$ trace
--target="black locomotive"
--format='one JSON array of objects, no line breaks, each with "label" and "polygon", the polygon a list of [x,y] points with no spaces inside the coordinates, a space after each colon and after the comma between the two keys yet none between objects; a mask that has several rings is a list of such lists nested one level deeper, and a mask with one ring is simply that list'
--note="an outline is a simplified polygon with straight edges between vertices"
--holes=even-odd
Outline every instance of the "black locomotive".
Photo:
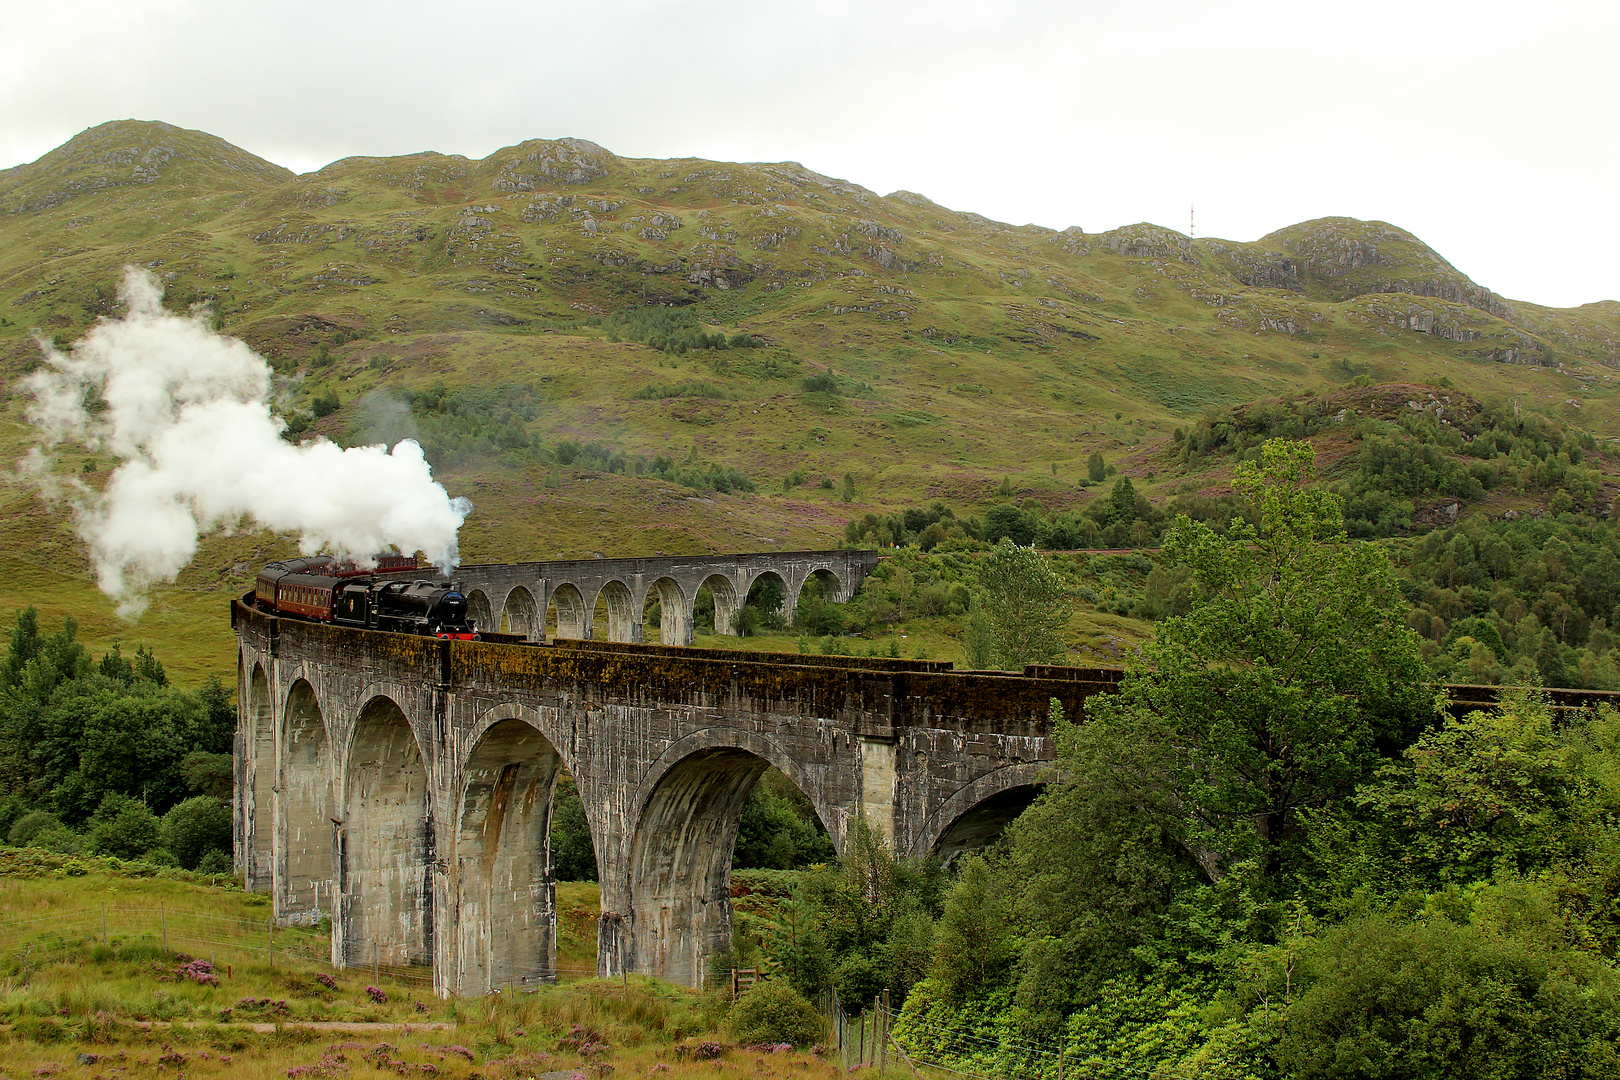
[{"label": "black locomotive", "polygon": [[363,568],[323,556],[298,558],[269,563],[260,570],[252,600],[261,610],[316,621],[388,631],[467,640],[476,638],[477,629],[467,618],[467,600],[455,587],[428,580],[412,580],[409,575],[421,569],[414,556],[381,555],[374,568]]}]

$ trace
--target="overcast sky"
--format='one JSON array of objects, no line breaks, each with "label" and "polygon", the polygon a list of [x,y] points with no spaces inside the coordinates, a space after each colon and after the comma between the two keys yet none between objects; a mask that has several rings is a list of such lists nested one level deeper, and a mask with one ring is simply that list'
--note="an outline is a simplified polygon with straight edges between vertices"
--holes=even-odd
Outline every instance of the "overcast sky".
[{"label": "overcast sky", "polygon": [[581,136],[624,156],[790,161],[885,192],[903,188],[1000,220],[1097,231],[1145,220],[1187,232],[1194,204],[1197,235],[1248,241],[1300,220],[1335,214],[1388,221],[1412,231],[1476,281],[1512,298],[1563,306],[1619,297],[1620,65],[1614,60],[1620,5],[1612,2],[1459,0],[1091,0],[958,3],[954,0],[611,0],[448,3],[212,0],[0,0],[0,168],[32,160],[90,125],[131,116],[199,128],[301,172],[345,156],[436,150],[478,157],[532,137]]}]

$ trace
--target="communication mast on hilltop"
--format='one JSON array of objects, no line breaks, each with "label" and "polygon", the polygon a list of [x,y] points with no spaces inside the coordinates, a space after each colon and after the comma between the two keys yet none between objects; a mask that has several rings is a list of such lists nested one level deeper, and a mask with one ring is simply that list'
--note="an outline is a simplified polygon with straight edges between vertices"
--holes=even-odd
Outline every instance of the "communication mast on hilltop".
[{"label": "communication mast on hilltop", "polygon": [[1195,213],[1195,204],[1190,204],[1189,211],[1189,236],[1196,238]]}]

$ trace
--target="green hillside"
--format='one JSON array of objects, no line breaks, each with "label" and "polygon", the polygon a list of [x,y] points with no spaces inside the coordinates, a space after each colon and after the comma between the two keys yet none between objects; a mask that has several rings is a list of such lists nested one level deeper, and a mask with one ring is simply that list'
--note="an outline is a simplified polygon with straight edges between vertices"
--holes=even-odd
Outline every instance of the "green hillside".
[{"label": "green hillside", "polygon": [[[968,511],[1032,497],[1053,511],[1075,510],[1100,493],[1080,485],[1094,452],[1127,474],[1152,502],[1222,489],[1231,457],[1185,455],[1174,433],[1213,423],[1205,414],[1280,395],[1337,401],[1371,384],[1403,384],[1395,409],[1423,409],[1431,391],[1505,402],[1606,438],[1619,435],[1620,303],[1555,310],[1494,296],[1398,227],[1339,218],[1300,223],[1248,244],[1188,237],[1148,224],[1099,233],[1000,224],[903,191],[883,196],[795,165],[626,159],[583,140],[529,141],[477,161],[437,154],[345,159],[300,177],[209,135],[158,123],[122,121],[96,127],[33,163],[0,172],[0,370],[9,382],[39,361],[33,328],[65,344],[111,313],[124,264],[148,266],[165,281],[171,308],[207,302],[222,329],[261,350],[277,371],[276,397],[298,431],[348,442],[418,434],[450,491],[474,500],[461,547],[469,561],[834,545],[849,519],[937,501]],[[230,668],[221,601],[262,559],[289,549],[271,536],[216,540],[139,627],[121,627],[94,595],[65,514],[44,512],[31,488],[7,487],[0,604],[42,599],[79,613],[90,642],[187,639],[173,667],[182,678]],[[15,460],[29,443],[17,391],[9,390],[0,448]],[[64,463],[94,483],[112,459],[85,453]],[[1594,453],[1586,463],[1607,478],[1607,457]],[[1491,491],[1491,506],[1520,497]]]}]

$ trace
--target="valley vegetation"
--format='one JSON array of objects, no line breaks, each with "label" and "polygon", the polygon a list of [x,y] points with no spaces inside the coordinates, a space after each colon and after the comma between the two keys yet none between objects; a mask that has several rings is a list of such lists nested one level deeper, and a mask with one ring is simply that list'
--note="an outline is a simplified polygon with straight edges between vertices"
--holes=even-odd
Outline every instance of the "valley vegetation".
[{"label": "valley vegetation", "polygon": [[1224,534],[1183,516],[1165,535],[1166,562],[1187,571],[1194,593],[1185,613],[1166,617],[1129,667],[1120,694],[1094,699],[1083,724],[1059,720],[1061,752],[1048,787],[994,848],[952,866],[898,862],[858,830],[839,865],[776,881],[741,876],[771,899],[740,904],[737,952],[766,956],[807,997],[831,990],[858,1006],[886,987],[905,998],[894,1034],[916,1059],[983,1075],[1125,1077],[1601,1077],[1620,1069],[1615,850],[1620,850],[1620,714],[1613,709],[1559,716],[1533,688],[1510,694],[1502,708],[1448,716],[1440,708],[1397,573],[1384,549],[1347,536],[1341,498],[1313,484],[1310,448],[1277,440],[1236,471],[1234,488],[1256,508],[1257,524],[1238,521]]}]

